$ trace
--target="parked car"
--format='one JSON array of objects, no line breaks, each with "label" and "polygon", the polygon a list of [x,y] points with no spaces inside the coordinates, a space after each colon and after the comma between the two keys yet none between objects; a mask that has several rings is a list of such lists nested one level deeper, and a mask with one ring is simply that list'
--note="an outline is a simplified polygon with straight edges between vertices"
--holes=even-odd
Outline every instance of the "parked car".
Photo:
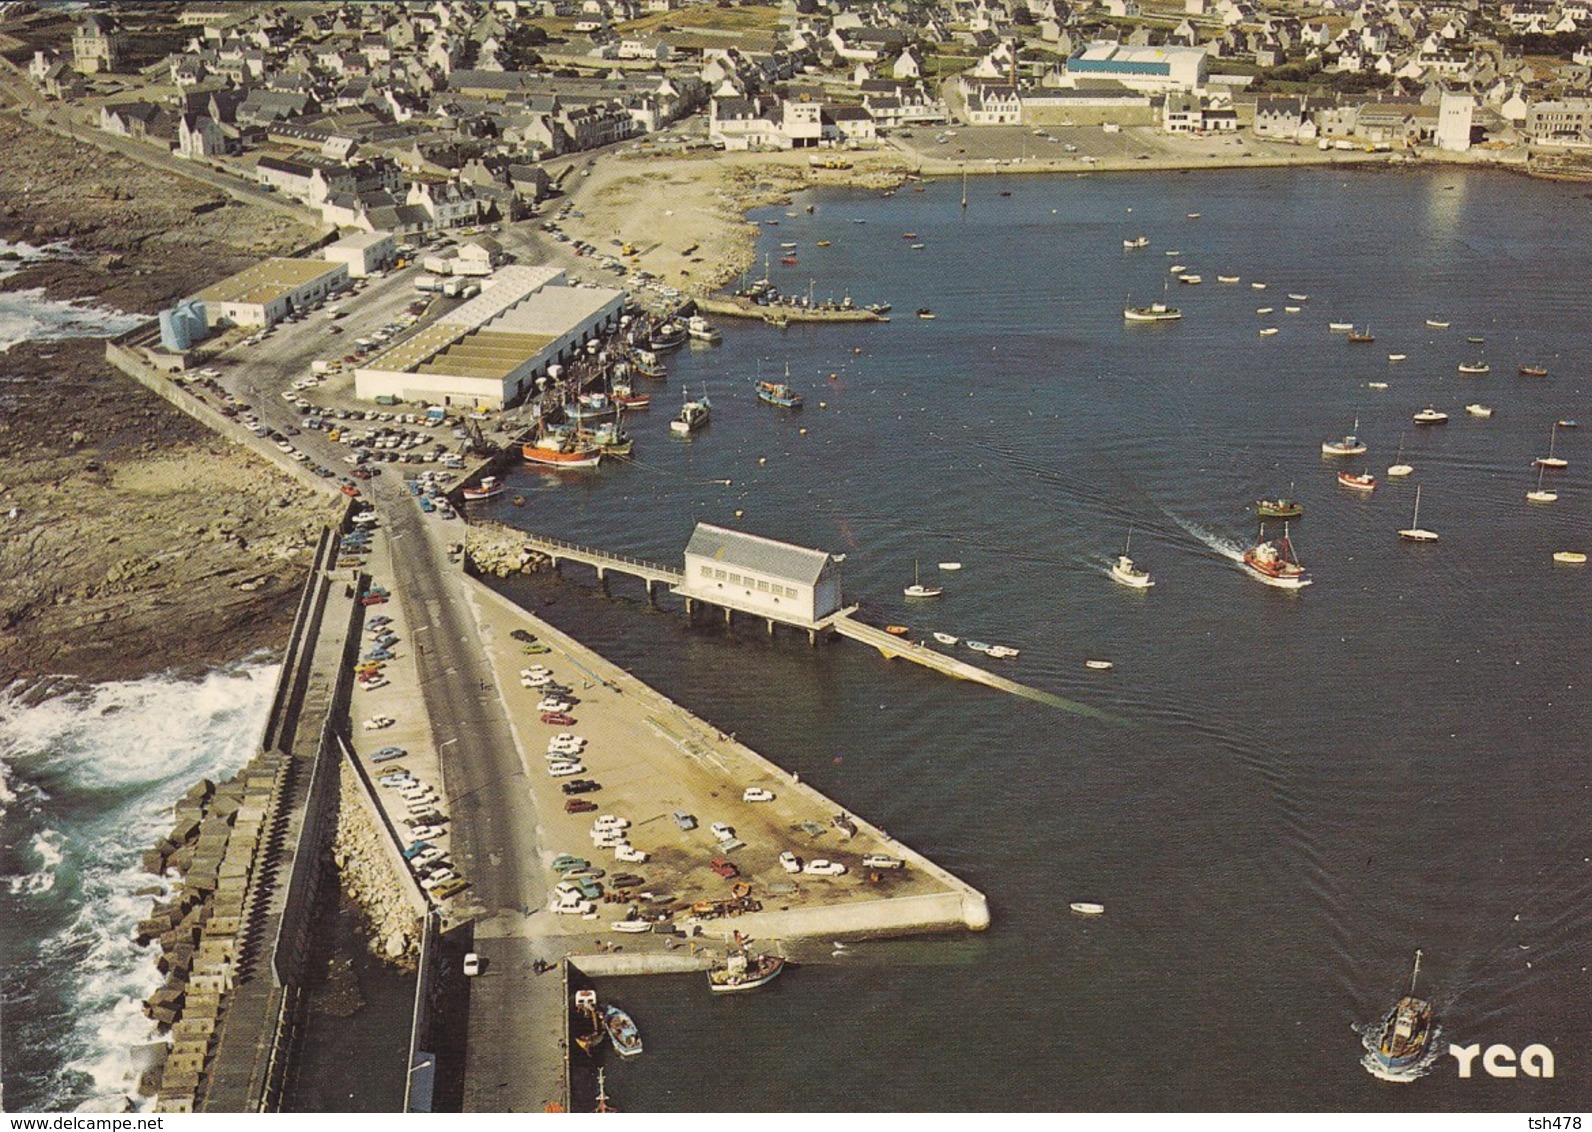
[{"label": "parked car", "polygon": [[596,791],[601,789],[600,784],[593,780],[578,779],[561,785],[561,790],[567,795],[574,795]]},{"label": "parked car", "polygon": [[463,962],[463,974],[468,977],[478,976],[481,972],[482,967],[479,953],[470,952],[465,955]]},{"label": "parked car", "polygon": [[739,875],[739,869],[724,857],[713,857],[710,862],[710,866],[717,874],[726,879],[733,879]]},{"label": "parked car", "polygon": [[735,835],[734,828],[723,822],[713,822],[710,827],[710,831],[717,840],[726,841],[734,839]]},{"label": "parked car", "polygon": [[593,830],[605,828],[622,830],[628,828],[631,824],[630,820],[614,815],[603,815],[593,821]]},{"label": "parked car", "polygon": [[625,873],[619,873],[610,878],[610,888],[627,888],[639,886],[645,883],[645,878],[637,874]]},{"label": "parked car", "polygon": [[555,778],[584,773],[586,768],[580,763],[561,761],[549,763],[548,768],[549,775]]},{"label": "parked car", "polygon": [[614,847],[615,859],[627,863],[645,863],[648,859],[648,854],[633,847],[627,841]]},{"label": "parked car", "polygon": [[694,816],[684,811],[676,810],[673,814],[673,818],[679,828],[683,831],[689,831],[695,828],[698,823]]},{"label": "parked car", "polygon": [[596,803],[584,799],[572,798],[565,802],[565,812],[578,814],[595,811],[599,808]]},{"label": "parked car", "polygon": [[781,866],[787,873],[795,874],[800,872],[802,868],[802,861],[792,851],[785,851],[780,854],[778,859]]},{"label": "parked car", "polygon": [[573,869],[589,867],[590,862],[584,858],[579,857],[572,854],[564,853],[554,858],[550,865],[553,870],[561,872]]},{"label": "parked car", "polygon": [[743,793],[743,802],[755,803],[760,802],[768,802],[774,800],[775,796],[771,791],[760,787],[747,787]]},{"label": "parked car", "polygon": [[843,875],[847,872],[846,865],[825,859],[816,859],[806,863],[803,869],[804,873],[810,875],[833,876]]},{"label": "parked car", "polygon": [[881,869],[890,870],[901,869],[905,867],[905,862],[901,859],[883,854],[867,854],[862,857],[862,867],[870,869]]},{"label": "parked car", "polygon": [[370,762],[384,762],[403,757],[406,753],[405,749],[395,746],[389,746],[379,750],[372,755]]},{"label": "parked car", "polygon": [[380,730],[392,726],[395,722],[393,717],[382,715],[378,715],[365,720],[362,725],[365,730]]},{"label": "parked car", "polygon": [[514,639],[526,643],[531,643],[536,641],[537,637],[528,631],[523,629],[513,629],[509,635]]},{"label": "parked car", "polygon": [[452,897],[466,890],[470,883],[460,877],[435,886],[429,890],[429,894],[433,900],[441,901]]}]

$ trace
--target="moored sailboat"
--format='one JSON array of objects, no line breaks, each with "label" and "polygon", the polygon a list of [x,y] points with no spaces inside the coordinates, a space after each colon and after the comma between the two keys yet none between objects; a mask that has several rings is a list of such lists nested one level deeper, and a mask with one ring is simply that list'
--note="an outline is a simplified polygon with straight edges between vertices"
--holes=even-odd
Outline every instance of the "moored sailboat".
[{"label": "moored sailboat", "polygon": [[1439,540],[1439,535],[1432,531],[1421,528],[1418,521],[1421,493],[1421,489],[1418,484],[1410,528],[1401,529],[1397,532],[1399,537],[1407,541],[1420,542],[1433,542]]}]

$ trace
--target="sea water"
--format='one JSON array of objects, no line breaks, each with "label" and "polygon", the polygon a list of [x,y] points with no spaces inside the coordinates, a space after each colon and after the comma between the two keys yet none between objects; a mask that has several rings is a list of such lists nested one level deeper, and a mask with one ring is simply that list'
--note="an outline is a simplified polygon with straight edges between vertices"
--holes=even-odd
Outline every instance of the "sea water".
[{"label": "sea water", "polygon": [[165,882],[141,870],[141,854],[172,827],[172,804],[201,777],[219,781],[244,765],[255,752],[274,689],[276,664],[248,661],[191,680],[161,676],[95,685],[30,706],[0,695],[0,1023],[5,1103],[10,1111],[117,1110],[128,1104],[144,1064],[136,1049],[158,1039],[154,1026],[141,1012],[141,1001],[159,986],[158,947],[138,948],[130,937]]},{"label": "sea water", "polygon": [[[0,290],[0,355],[20,341],[86,337],[111,337],[147,321],[147,316],[121,312],[97,305],[90,301],[46,299],[42,287],[19,291]],[[29,263],[66,257],[71,254],[69,247],[57,244],[40,247],[21,242],[11,243],[0,239],[0,282]]]},{"label": "sea water", "polygon": [[[1364,172],[1330,169],[978,180],[964,214],[958,182],[895,193],[825,192],[756,213],[776,282],[787,292],[895,305],[889,325],[771,327],[726,321],[724,345],[677,351],[650,412],[627,415],[636,458],[584,474],[516,470],[511,496],[471,510],[556,537],[675,565],[698,519],[844,554],[842,584],[867,619],[1021,647],[1002,674],[1107,711],[1124,724],[1066,714],[837,643],[706,617],[689,628],[675,602],[650,610],[638,585],[612,579],[613,600],[596,597],[577,569],[505,584],[516,597],[987,893],[994,924],[979,936],[823,949],[757,995],[711,998],[700,978],[615,980],[607,990],[638,1018],[646,1056],[609,1067],[607,1088],[619,1109],[1505,1109],[1592,1100],[1592,1074],[1580,1063],[1592,998],[1592,794],[1585,782],[1588,577],[1550,557],[1591,543],[1592,455],[1581,432],[1559,430],[1558,504],[1525,503],[1555,419],[1590,416],[1589,262],[1578,238],[1592,207],[1577,187],[1479,171]],[[1366,1074],[1360,1037],[1402,994],[1417,946],[1446,1051],[1417,1083],[1394,1085]],[[1235,557],[1256,539],[1255,499],[1293,494],[1306,508],[1290,534],[1316,584],[1290,594],[1246,578]],[[1559,1057],[1554,1080],[1458,1078],[1445,1042],[1549,1046]],[[666,427],[685,387],[712,396],[713,422],[686,441]],[[760,405],[751,386],[788,365],[804,410]],[[1132,524],[1132,555],[1157,585],[1130,591],[1107,576]],[[1324,461],[1319,446],[1358,420],[1366,459]],[[1163,297],[1182,322],[1125,326],[1121,308]],[[903,598],[916,562],[946,593],[930,603]],[[1401,543],[1419,484],[1431,546]],[[1369,498],[1336,487],[1342,467],[1382,480]],[[1444,428],[1415,428],[1410,415],[1430,403],[1451,413]],[[1402,434],[1410,479],[1382,481]],[[1336,321],[1371,329],[1374,345],[1349,345]],[[1204,276],[1199,287],[1167,283],[1172,262]],[[1103,902],[1101,918],[1071,916],[1072,900]],[[1456,373],[1477,357],[1493,366],[1485,379]],[[798,242],[798,267],[778,265],[784,241]],[[1472,400],[1497,408],[1490,421],[1463,414]],[[1516,377],[1521,363],[1548,366],[1548,379]]]}]

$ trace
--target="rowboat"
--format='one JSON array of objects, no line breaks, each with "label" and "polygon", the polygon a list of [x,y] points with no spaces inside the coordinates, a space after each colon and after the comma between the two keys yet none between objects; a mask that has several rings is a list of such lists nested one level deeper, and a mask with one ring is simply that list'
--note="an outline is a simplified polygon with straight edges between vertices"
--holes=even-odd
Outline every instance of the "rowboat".
[{"label": "rowboat", "polygon": [[953,635],[935,630],[932,635],[936,641],[944,645],[953,646],[959,643],[959,638]]},{"label": "rowboat", "polygon": [[1095,670],[1108,670],[1113,667],[1113,663],[1106,660],[1091,659],[1085,661],[1085,667]]},{"label": "rowboat", "polygon": [[1584,553],[1568,551],[1554,552],[1553,559],[1556,563],[1575,565],[1586,564],[1588,556]]},{"label": "rowboat", "polygon": [[1088,916],[1098,916],[1104,914],[1105,908],[1103,904],[1079,901],[1070,903],[1069,907],[1071,911],[1079,915]]}]

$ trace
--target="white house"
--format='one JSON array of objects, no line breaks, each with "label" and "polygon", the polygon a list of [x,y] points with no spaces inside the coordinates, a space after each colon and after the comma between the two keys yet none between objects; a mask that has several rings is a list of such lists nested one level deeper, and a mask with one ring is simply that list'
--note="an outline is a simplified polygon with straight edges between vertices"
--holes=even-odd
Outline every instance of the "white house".
[{"label": "white house", "polygon": [[684,581],[673,591],[682,596],[729,610],[742,611],[800,626],[812,627],[841,607],[839,570],[830,554],[704,523],[698,523],[684,552]]}]

